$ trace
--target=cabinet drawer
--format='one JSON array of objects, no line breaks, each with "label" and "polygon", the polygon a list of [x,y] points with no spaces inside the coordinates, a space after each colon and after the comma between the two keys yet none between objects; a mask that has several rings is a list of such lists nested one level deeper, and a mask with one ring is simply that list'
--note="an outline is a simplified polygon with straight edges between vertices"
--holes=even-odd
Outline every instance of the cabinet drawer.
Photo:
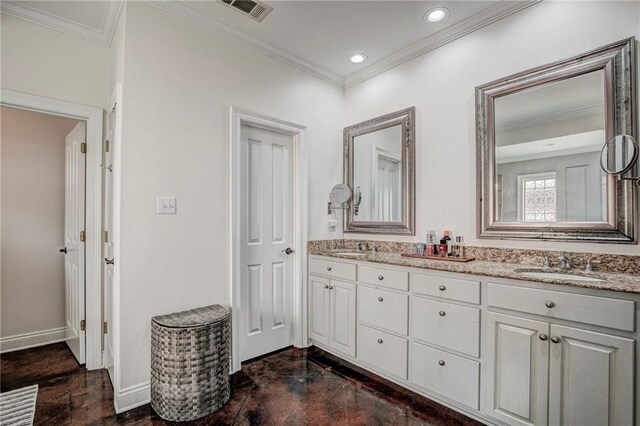
[{"label": "cabinet drawer", "polygon": [[412,354],[412,371],[410,380],[418,386],[435,392],[477,410],[479,406],[479,363],[433,348],[413,342],[411,346]]},{"label": "cabinet drawer", "polygon": [[440,297],[448,299],[477,304],[480,304],[480,282],[478,281],[459,279],[414,273],[411,275],[412,289],[414,293]]},{"label": "cabinet drawer", "polygon": [[331,277],[354,281],[356,280],[356,265],[354,264],[335,261],[325,259],[309,258],[309,273],[319,274]]},{"label": "cabinet drawer", "polygon": [[488,283],[488,305],[491,306],[574,321],[629,331],[634,331],[634,302],[632,301],[585,295],[548,290],[528,288],[491,283]]},{"label": "cabinet drawer", "polygon": [[357,358],[376,367],[380,370],[384,371],[400,378],[407,379],[408,347],[408,340],[372,328],[358,323],[357,336]]},{"label": "cabinet drawer", "polygon": [[408,295],[400,294],[384,290],[360,286],[358,297],[358,317],[360,321],[404,335],[408,335]]},{"label": "cabinet drawer", "polygon": [[412,310],[412,336],[420,340],[477,357],[479,356],[480,342],[480,309],[465,307],[441,301],[436,301],[414,296]]},{"label": "cabinet drawer", "polygon": [[360,282],[387,287],[399,290],[408,291],[408,272],[367,266],[360,266],[358,273]]}]

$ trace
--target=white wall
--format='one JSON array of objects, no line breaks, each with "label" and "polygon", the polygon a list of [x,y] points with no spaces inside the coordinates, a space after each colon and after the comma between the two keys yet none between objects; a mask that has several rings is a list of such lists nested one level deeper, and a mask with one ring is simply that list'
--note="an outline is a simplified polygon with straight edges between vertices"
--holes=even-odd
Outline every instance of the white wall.
[{"label": "white wall", "polygon": [[[416,237],[402,237],[349,234],[345,237],[411,241],[422,240],[427,229],[451,229],[455,234],[463,235],[468,244],[486,246],[552,249],[628,254],[640,254],[640,246],[601,244],[485,240],[476,239],[475,116],[474,87],[508,75],[554,61],[561,60],[615,41],[632,36],[640,37],[640,2],[571,2],[547,0],[346,90],[347,125],[416,105],[417,203]],[[312,221],[312,227],[322,225]]]},{"label": "white wall", "polygon": [[[150,320],[152,316],[217,303],[229,305],[229,233],[230,173],[229,110],[232,105],[306,126],[309,149],[309,190],[310,238],[326,238],[326,203],[331,186],[342,179],[340,156],[344,107],[343,90],[234,42],[181,21],[143,2],[129,2],[126,12],[124,70],[124,107],[123,130],[121,266],[121,387],[125,389],[148,381],[150,368]],[[159,215],[155,214],[156,196],[173,195],[177,197],[177,215]]]},{"label": "white wall", "polygon": [[0,68],[0,87],[31,94],[105,108],[108,101],[108,67],[109,49],[105,47],[11,17],[1,13],[0,18],[0,30],[2,58]]},{"label": "white wall", "polygon": [[64,246],[64,225],[65,137],[79,121],[71,119],[0,106],[1,131],[0,135],[1,195],[0,208],[1,226],[1,284],[0,337],[4,339],[12,336],[64,327],[65,319],[64,257],[58,250]]}]

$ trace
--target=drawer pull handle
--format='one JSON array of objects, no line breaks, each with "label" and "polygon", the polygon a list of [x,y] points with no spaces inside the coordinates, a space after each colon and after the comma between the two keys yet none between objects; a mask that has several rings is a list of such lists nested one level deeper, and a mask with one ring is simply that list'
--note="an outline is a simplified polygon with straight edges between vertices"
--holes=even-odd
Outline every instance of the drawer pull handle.
[{"label": "drawer pull handle", "polygon": [[379,276],[378,277],[379,280],[383,280],[384,278],[385,277],[381,275]]},{"label": "drawer pull handle", "polygon": [[383,302],[383,297],[378,297],[378,301],[381,302]]},{"label": "drawer pull handle", "polygon": [[383,342],[383,339],[379,339],[376,341],[380,344],[384,343]]},{"label": "drawer pull handle", "polygon": [[447,314],[446,313],[445,311],[439,311],[439,316],[443,317]]},{"label": "drawer pull handle", "polygon": [[329,285],[324,285],[324,288],[327,289],[329,288]]},{"label": "drawer pull handle", "polygon": [[440,291],[444,291],[446,290],[446,286],[442,285],[440,285],[439,288]]},{"label": "drawer pull handle", "polygon": [[545,306],[548,308],[552,308],[555,307],[555,303],[554,302],[549,300],[545,302]]},{"label": "drawer pull handle", "polygon": [[558,343],[560,342],[560,338],[556,336],[552,336],[551,339],[552,342],[557,344]]},{"label": "drawer pull handle", "polygon": [[549,337],[545,334],[541,334],[540,333],[539,338],[542,341],[546,341],[548,338]]},{"label": "drawer pull handle", "polygon": [[444,366],[446,364],[444,360],[439,360],[438,363],[440,366]]},{"label": "drawer pull handle", "polygon": [[328,270],[326,271],[330,271],[329,272],[333,269],[330,267],[325,268]]}]

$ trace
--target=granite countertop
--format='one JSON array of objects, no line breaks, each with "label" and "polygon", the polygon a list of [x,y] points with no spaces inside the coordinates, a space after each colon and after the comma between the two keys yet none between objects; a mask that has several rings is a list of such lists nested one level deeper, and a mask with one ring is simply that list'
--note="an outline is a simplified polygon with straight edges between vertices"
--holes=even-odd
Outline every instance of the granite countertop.
[{"label": "granite countertop", "polygon": [[369,262],[407,267],[493,277],[576,287],[640,294],[640,276],[636,274],[629,274],[596,272],[588,273],[575,269],[567,271],[557,269],[549,270],[557,273],[579,275],[599,279],[603,281],[586,281],[544,277],[545,278],[526,276],[517,272],[517,270],[539,270],[543,268],[530,265],[474,260],[466,263],[403,257],[398,253],[381,252],[375,253],[368,252],[363,256],[338,255],[337,252],[344,252],[349,250],[310,250],[307,254],[326,256],[347,260]]}]

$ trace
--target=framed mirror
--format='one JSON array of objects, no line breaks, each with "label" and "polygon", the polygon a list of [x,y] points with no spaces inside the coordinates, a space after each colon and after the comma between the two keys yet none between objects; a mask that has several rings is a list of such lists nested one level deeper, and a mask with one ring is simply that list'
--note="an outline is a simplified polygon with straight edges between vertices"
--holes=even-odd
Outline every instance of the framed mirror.
[{"label": "framed mirror", "polygon": [[344,179],[352,191],[351,207],[347,212],[344,231],[355,233],[396,234],[415,235],[415,107],[409,108],[344,128]]},{"label": "framed mirror", "polygon": [[630,38],[569,59],[513,75],[476,88],[476,105],[478,234],[479,238],[584,241],[619,243],[637,243],[637,190],[630,181],[607,174],[600,166],[601,153],[606,141],[619,134],[636,135],[635,74],[635,54],[634,39]]}]

